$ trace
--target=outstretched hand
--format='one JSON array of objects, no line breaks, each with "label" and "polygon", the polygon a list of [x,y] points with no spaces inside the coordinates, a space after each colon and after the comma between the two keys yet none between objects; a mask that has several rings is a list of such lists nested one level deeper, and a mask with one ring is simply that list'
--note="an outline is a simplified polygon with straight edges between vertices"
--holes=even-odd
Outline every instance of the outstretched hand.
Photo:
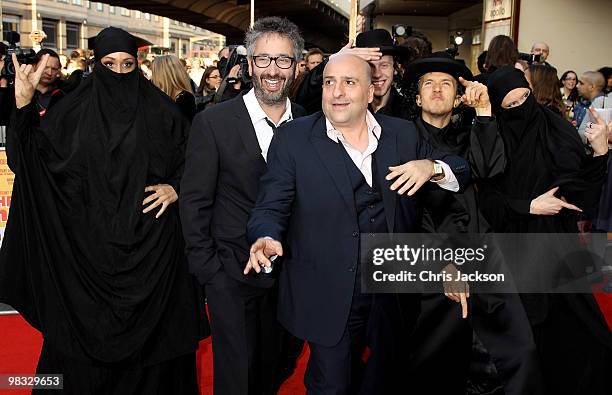
[{"label": "outstretched hand", "polygon": [[563,197],[558,198],[554,195],[558,191],[559,187],[555,187],[543,194],[532,200],[530,206],[530,214],[539,215],[556,215],[564,208],[581,212],[583,211],[576,206],[567,202]]},{"label": "outstretched hand", "polygon": [[14,84],[15,90],[15,99],[17,108],[23,108],[31,102],[42,75],[46,67],[49,56],[48,54],[42,56],[41,60],[39,61],[36,70],[32,64],[25,64],[21,65],[18,61],[16,56],[13,52],[12,56],[13,64],[15,68],[15,80]]}]

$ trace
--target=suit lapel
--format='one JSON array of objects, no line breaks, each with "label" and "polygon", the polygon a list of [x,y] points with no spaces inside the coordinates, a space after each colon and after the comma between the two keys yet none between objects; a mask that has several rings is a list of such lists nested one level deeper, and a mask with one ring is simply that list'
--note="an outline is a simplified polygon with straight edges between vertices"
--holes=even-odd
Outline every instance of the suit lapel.
[{"label": "suit lapel", "polygon": [[388,232],[392,233],[394,229],[395,214],[397,198],[397,193],[390,190],[391,181],[386,180],[385,178],[389,171],[388,168],[399,164],[399,158],[397,152],[397,136],[396,131],[389,128],[385,129],[384,125],[378,117],[377,120],[381,126],[382,130],[375,156],[378,170],[378,179],[382,194],[388,228]]},{"label": "suit lapel", "polygon": [[265,169],[267,166],[262,154],[255,130],[248,112],[241,95],[235,99],[237,110],[234,115],[236,124],[233,126],[238,130],[245,149],[261,169]]},{"label": "suit lapel", "polygon": [[356,213],[354,193],[347,171],[345,161],[339,150],[343,148],[329,138],[326,134],[325,118],[322,114],[314,126],[311,138],[312,143],[322,162],[327,169],[347,206],[352,213]]}]

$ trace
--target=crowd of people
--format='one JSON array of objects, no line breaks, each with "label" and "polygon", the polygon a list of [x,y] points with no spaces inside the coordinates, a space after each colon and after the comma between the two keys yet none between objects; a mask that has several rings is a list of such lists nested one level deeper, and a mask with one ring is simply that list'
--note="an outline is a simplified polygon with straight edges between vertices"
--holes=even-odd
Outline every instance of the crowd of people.
[{"label": "crowd of people", "polygon": [[[78,50],[68,58],[43,47],[32,64],[16,64],[13,82],[4,77],[0,104],[2,125],[8,125],[6,151],[15,179],[10,217],[0,252],[0,301],[14,307],[45,338],[36,373],[63,373],[65,394],[198,394],[195,352],[201,339],[212,336],[215,395],[275,394],[292,374],[307,341],[310,353],[304,381],[308,394],[608,394],[611,387],[607,373],[612,372],[612,334],[592,294],[475,293],[467,282],[440,294],[362,293],[361,235],[391,233],[580,233],[612,231],[612,186],[609,150],[611,140],[612,68],[561,74],[548,61],[551,51],[546,43],[535,42],[530,54],[520,54],[510,36],[496,36],[479,59],[480,75],[476,75],[450,51],[433,52],[428,37],[416,31],[399,42],[384,28],[363,32],[333,55],[314,47],[306,51],[298,27],[285,18],[265,17],[248,29],[243,48],[225,47],[216,66],[202,67],[200,60],[191,60],[189,68],[173,54],[139,62],[135,36],[112,26],[98,34],[91,59]],[[457,271],[452,261],[442,270]],[[529,251],[517,251],[519,263]],[[482,368],[473,374],[477,358]]]}]

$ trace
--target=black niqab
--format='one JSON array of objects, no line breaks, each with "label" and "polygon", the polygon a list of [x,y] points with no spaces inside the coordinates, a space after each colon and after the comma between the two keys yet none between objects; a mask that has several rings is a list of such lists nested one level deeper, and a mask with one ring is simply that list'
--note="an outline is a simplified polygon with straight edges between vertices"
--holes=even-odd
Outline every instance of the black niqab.
[{"label": "black niqab", "polygon": [[[154,218],[157,211],[142,214],[145,186],[170,183],[177,192],[182,169],[188,123],[171,101],[135,70],[125,74],[116,74],[98,61],[91,76],[50,111],[39,128],[31,128],[26,119],[16,123],[9,134],[8,155],[16,176],[11,211],[0,256],[0,300],[13,305],[57,349],[77,359],[107,363],[126,362],[139,365],[153,364],[197,349],[200,326],[195,286],[186,269],[177,205],[173,203],[159,219]],[[96,49],[107,53],[130,50],[131,42],[118,40],[116,28],[110,34],[100,33]]]}]

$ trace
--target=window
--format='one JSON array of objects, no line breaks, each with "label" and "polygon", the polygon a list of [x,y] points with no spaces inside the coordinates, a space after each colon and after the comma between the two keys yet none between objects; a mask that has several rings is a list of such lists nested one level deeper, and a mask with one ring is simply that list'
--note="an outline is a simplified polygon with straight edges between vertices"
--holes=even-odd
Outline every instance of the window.
[{"label": "window", "polygon": [[175,53],[176,51],[176,42],[174,41],[173,40],[170,44],[170,51],[171,53]]},{"label": "window", "polygon": [[182,45],[182,50],[181,54],[182,56],[186,56],[188,55],[187,52],[187,45],[188,44],[184,43]]},{"label": "window", "polygon": [[69,49],[75,49],[79,47],[80,35],[80,26],[78,23],[66,22],[66,47]]},{"label": "window", "polygon": [[[20,17],[11,15],[3,14],[2,17],[2,30],[4,34],[5,34],[10,31],[14,31],[18,33],[20,33]],[[6,39],[6,36],[3,37]]]},{"label": "window", "polygon": [[122,7],[120,7],[120,14],[123,16],[129,17],[130,15],[130,10],[126,8]]},{"label": "window", "polygon": [[81,6],[82,4],[82,0],[72,0],[72,4],[75,5]]},{"label": "window", "polygon": [[58,2],[63,3],[69,3],[69,0],[57,0]]},{"label": "window", "polygon": [[97,3],[96,6],[97,11],[99,12],[103,12],[104,10],[104,4],[102,3]]},{"label": "window", "polygon": [[115,14],[115,6],[109,6],[109,10],[110,14]]},{"label": "window", "polygon": [[135,11],[135,17],[136,19],[140,19],[142,18],[142,14],[141,11],[137,11],[139,10]]},{"label": "window", "polygon": [[42,19],[42,26],[43,30],[47,36],[44,42],[46,47],[57,48],[58,36],[58,21],[50,19]]},{"label": "window", "polygon": [[149,13],[144,13],[144,17],[145,19],[150,21],[151,19],[151,14]]}]

